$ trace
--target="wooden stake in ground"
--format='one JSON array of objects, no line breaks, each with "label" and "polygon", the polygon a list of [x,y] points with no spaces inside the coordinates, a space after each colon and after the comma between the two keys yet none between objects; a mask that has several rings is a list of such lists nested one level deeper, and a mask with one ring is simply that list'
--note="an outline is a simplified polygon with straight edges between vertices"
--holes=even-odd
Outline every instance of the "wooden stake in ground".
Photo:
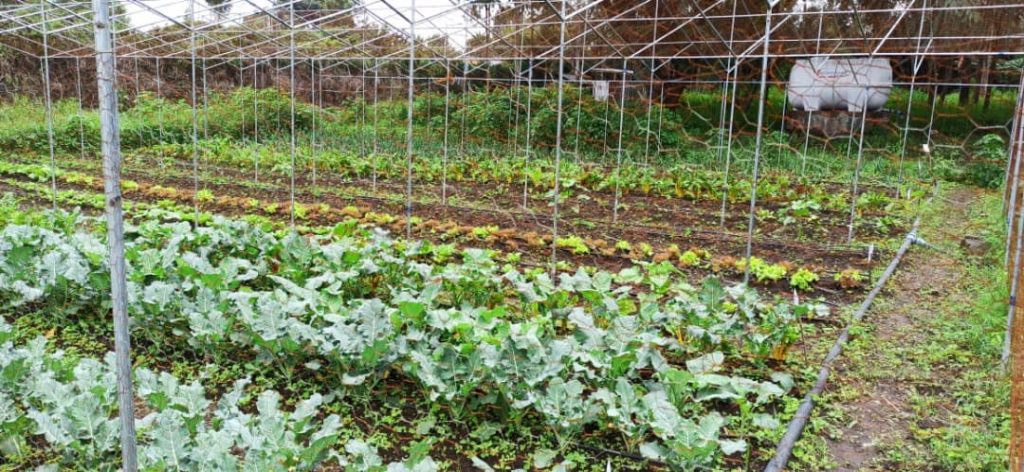
[{"label": "wooden stake in ground", "polygon": [[[1011,309],[1007,336],[1009,340],[1009,348],[1012,355],[1010,360],[1011,368],[1011,396],[1010,413],[1011,417],[1010,470],[1015,471],[1024,470],[1024,270],[1020,267],[1022,258],[1015,254],[1012,270],[1007,271],[1014,287],[1010,299]],[[1021,230],[1015,218],[1023,218],[1024,200],[1017,196],[1009,213],[1011,217],[1010,231],[1008,235],[1015,253],[1020,253],[1018,238]],[[1021,142],[1011,143],[1011,161],[1021,162],[1022,154]],[[1018,104],[1018,127],[1021,127],[1024,110],[1024,99],[1019,99]],[[1024,188],[1024,173],[1015,172],[1016,189]],[[1016,132],[1014,138],[1020,141],[1024,141]]]}]

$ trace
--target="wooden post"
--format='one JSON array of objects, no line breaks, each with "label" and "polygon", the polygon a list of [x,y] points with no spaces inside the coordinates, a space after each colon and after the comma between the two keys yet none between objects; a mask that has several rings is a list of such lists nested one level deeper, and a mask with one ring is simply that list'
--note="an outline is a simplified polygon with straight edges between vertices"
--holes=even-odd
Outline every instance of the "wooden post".
[{"label": "wooden post", "polygon": [[1024,187],[1024,172],[1018,171],[1024,151],[1024,99],[1018,97],[1016,127],[1011,137],[1010,158],[1013,167],[1018,168],[1014,173],[1014,193],[1011,197],[1012,206],[1009,210],[1009,246],[1012,252],[1008,253],[1007,264],[1008,281],[1011,285],[1009,317],[1007,321],[1007,330],[1003,356],[1004,363],[1008,361],[1011,375],[1011,393],[1010,414],[1011,418],[1010,471],[1021,471],[1024,466],[1024,271],[1021,267],[1021,227],[1024,222],[1024,199],[1019,193]]},{"label": "wooden post", "polygon": [[[1020,206],[1023,200],[1021,193],[1024,187],[1021,183],[1021,159],[1024,143],[1024,70],[1022,70],[1020,85],[1018,89],[1018,95],[1017,106],[1009,135],[1007,167],[1005,171],[1003,204],[1007,233],[1007,240],[1005,245],[1004,264],[1007,274],[1013,274],[1013,268],[1016,264],[1014,258],[1017,251],[1018,238],[1016,234],[1019,225],[1014,223],[1020,211]],[[1008,276],[1007,285],[1012,289],[1013,280]],[[1006,355],[1004,351],[1004,362]]]}]

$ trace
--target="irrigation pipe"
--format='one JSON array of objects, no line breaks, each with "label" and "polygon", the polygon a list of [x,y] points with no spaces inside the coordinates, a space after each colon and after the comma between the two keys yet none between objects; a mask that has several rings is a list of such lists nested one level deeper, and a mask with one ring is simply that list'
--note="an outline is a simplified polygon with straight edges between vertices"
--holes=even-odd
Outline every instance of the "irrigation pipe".
[{"label": "irrigation pipe", "polygon": [[874,300],[897,268],[901,260],[910,247],[919,240],[917,233],[920,223],[920,217],[916,217],[911,230],[904,239],[902,244],[885,271],[855,313],[852,320],[843,330],[823,361],[813,388],[807,393],[801,402],[796,414],[791,421],[784,436],[777,446],[775,455],[765,468],[764,472],[781,472],[785,467],[791,455],[796,442],[799,438],[809,419],[814,405],[814,398],[822,393],[828,379],[832,365],[841,353],[844,345],[850,339],[850,327],[863,319]]}]

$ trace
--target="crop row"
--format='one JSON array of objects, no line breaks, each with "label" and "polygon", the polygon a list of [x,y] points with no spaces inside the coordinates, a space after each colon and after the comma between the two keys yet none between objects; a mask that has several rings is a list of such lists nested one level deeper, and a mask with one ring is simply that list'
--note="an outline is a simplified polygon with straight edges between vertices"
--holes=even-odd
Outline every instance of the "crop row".
[{"label": "crop row", "polygon": [[[747,364],[762,365],[798,339],[800,319],[828,312],[817,306],[762,301],[754,291],[738,286],[726,288],[712,278],[697,289],[682,281],[668,263],[630,268],[615,274],[605,272],[562,274],[554,281],[545,273],[503,272],[485,251],[466,250],[461,262],[438,265],[421,262],[423,247],[386,238],[314,237],[270,233],[240,222],[217,218],[208,226],[148,221],[128,229],[129,303],[135,337],[167,340],[207,354],[220,363],[250,355],[287,378],[313,368],[330,377],[336,389],[371,389],[395,374],[416,381],[425,397],[444,403],[455,417],[477,416],[496,408],[511,421],[520,421],[528,414],[539,415],[563,445],[587,427],[613,428],[628,447],[652,458],[685,467],[704,465],[748,447],[740,435],[775,426],[771,408],[792,384],[787,375],[775,373],[756,380],[721,373],[725,365]],[[0,234],[0,302],[12,310],[31,307],[63,320],[102,314],[108,285],[103,241],[80,227],[75,217],[57,214],[44,225],[7,225]]]},{"label": "crop row", "polygon": [[[648,241],[653,246],[695,246],[715,252],[737,250],[736,244],[746,233],[746,207],[729,209],[726,220],[719,222],[719,204],[715,202],[687,203],[665,199],[632,198],[623,200],[618,223],[611,220],[611,201],[607,195],[583,192],[573,195],[566,191],[559,220],[563,233],[599,244],[588,248],[593,255],[601,252],[600,240],[627,241],[634,245]],[[417,188],[412,200],[417,218],[446,221],[454,213],[460,222],[477,228],[512,227],[521,233],[550,233],[546,220],[551,212],[550,200],[542,197],[530,199],[528,207],[520,208],[521,200],[506,188],[466,184],[449,188],[448,204],[442,202],[439,188]],[[764,206],[756,212],[757,226],[756,241],[764,240],[772,247],[797,247],[798,252],[780,256],[806,262],[817,258],[815,254],[801,254],[799,247],[816,247],[831,253],[837,241],[846,242],[849,213],[826,210],[817,201],[809,199]],[[296,184],[295,199],[313,206],[358,207],[364,212],[398,215],[404,212],[405,194],[394,186],[381,184],[376,191],[370,191],[371,183],[346,181],[323,175],[312,184],[301,175]],[[212,192],[268,201],[265,208],[249,209],[258,215],[283,207],[277,201],[289,199],[287,175],[265,174],[259,183],[229,168],[203,162],[199,179],[204,200],[212,200]],[[907,202],[892,200],[879,194],[861,195],[855,227],[858,244],[876,243],[902,226]],[[184,166],[166,165],[167,161],[150,161],[156,157],[132,155],[126,177],[170,188],[193,186],[193,170]],[[96,162],[63,158],[58,168],[95,175],[100,172]],[[18,162],[39,163],[38,158],[24,156]],[[744,230],[731,232],[728,228]]]},{"label": "crop row", "polygon": [[[732,183],[738,186],[724,203],[718,183],[724,180],[724,174],[681,167],[663,173],[650,167],[630,169],[624,175],[632,175],[616,194],[614,171],[594,165],[564,164],[560,192],[564,218],[584,224],[611,224],[616,200],[619,219],[669,231],[700,226],[717,229],[745,227],[750,189],[741,179]],[[417,203],[446,203],[488,210],[522,207],[523,212],[543,214],[551,211],[553,175],[550,163],[511,161],[498,157],[444,162],[441,158],[417,158],[413,161],[414,199]],[[841,239],[846,242],[851,200],[847,187],[810,181],[785,174],[771,174],[759,187],[758,228],[783,238],[839,240],[830,229],[842,227]],[[299,147],[297,176],[297,188],[346,197],[405,199],[406,161],[397,158],[343,157],[335,151],[317,151],[316,160],[310,158],[309,150]],[[224,141],[201,142],[200,165],[206,172],[200,177],[205,183],[211,176],[230,176],[233,185],[284,185],[289,179],[290,153],[270,146],[252,147]],[[915,199],[892,198],[885,189],[860,187],[856,201],[855,229],[859,240],[888,233],[901,224],[900,215],[913,205]],[[154,162],[183,180],[194,178],[191,163],[178,151],[165,149],[171,145],[142,149],[128,159],[140,169],[151,168]],[[258,181],[254,169],[261,164]],[[458,171],[446,175],[445,168]]]},{"label": "crop row", "polygon": [[[554,246],[568,257],[593,255],[621,260],[623,265],[632,261],[671,262],[683,269],[702,269],[724,274],[742,274],[746,268],[747,260],[723,254],[716,254],[697,246],[683,250],[674,244],[657,248],[645,242],[614,241],[568,234],[554,240]],[[437,241],[451,252],[458,246],[466,247],[483,246],[501,248],[509,262],[518,262],[523,255],[520,251],[539,254],[539,263],[544,261],[552,244],[552,235],[519,231],[494,225],[464,226],[452,221],[412,217],[412,227],[415,235]],[[124,181],[124,194],[157,202],[167,200],[193,205],[241,214],[263,215],[272,218],[287,218],[291,212],[290,202],[269,202],[249,197],[218,196],[209,190],[201,190],[197,196],[191,191],[180,191],[174,188],[131,181]],[[769,262],[755,256],[751,261],[751,272],[756,282],[769,284],[784,281],[794,288],[809,291],[826,274],[844,289],[857,288],[865,278],[856,267],[839,268],[829,273],[820,268],[796,265],[787,261]],[[295,212],[297,221],[317,224],[351,221],[388,229],[400,233],[406,228],[406,218],[351,205],[341,208],[334,208],[324,203],[313,205],[296,203]],[[50,170],[40,166],[0,163],[0,173],[18,175],[42,181],[49,180]],[[102,183],[95,178],[75,172],[59,170],[58,175],[62,183],[84,186],[94,190],[102,190]],[[572,270],[572,263],[562,260],[559,269]],[[260,221],[260,217],[249,217],[253,221]]]},{"label": "crop row", "polygon": [[[362,440],[350,439],[338,451],[340,418],[335,414],[323,416],[318,410],[326,398],[318,393],[298,402],[292,411],[281,409],[281,395],[272,389],[259,393],[252,414],[244,408],[248,379],[237,380],[232,390],[217,398],[208,398],[199,382],[184,384],[168,373],[136,367],[133,380],[146,415],[136,420],[140,467],[145,470],[235,471],[240,470],[280,471],[316,468],[326,463],[337,464],[353,471],[377,472],[434,471],[438,466],[429,456],[419,455],[385,466],[376,449]],[[0,432],[4,433],[2,454],[12,466],[44,462],[51,467],[67,466],[80,470],[118,470],[120,425],[116,413],[116,379],[112,352],[102,362],[91,358],[80,359],[51,348],[42,336],[23,344],[15,344],[15,329],[0,317]],[[37,435],[52,448],[52,456],[34,448]]]},{"label": "crop row", "polygon": [[[564,159],[560,171],[562,192],[598,192],[628,195],[720,202],[724,196],[731,203],[749,201],[752,184],[748,176],[698,168],[681,163],[666,167],[644,166],[626,166],[616,169],[613,163],[576,162]],[[544,194],[554,187],[554,163],[547,157],[484,155],[444,159],[440,156],[418,155],[413,159],[413,177],[417,182],[499,184]],[[365,155],[302,142],[297,148],[296,164],[305,175],[318,171],[345,179],[371,182],[404,181],[408,170],[405,156],[391,154]],[[198,145],[202,161],[225,165],[253,175],[259,172],[288,172],[291,166],[290,150],[279,145],[256,144],[221,138],[202,140]],[[849,212],[850,198],[848,189],[840,185],[828,184],[787,173],[768,173],[760,176],[758,183],[758,200],[767,204],[786,204],[800,200],[814,201],[823,209],[841,212]],[[190,162],[193,156],[192,143],[165,143],[140,148],[136,153],[141,158],[159,158]],[[862,204],[877,210],[904,202],[884,193],[885,187],[876,187],[880,192],[868,191],[858,195]]]}]

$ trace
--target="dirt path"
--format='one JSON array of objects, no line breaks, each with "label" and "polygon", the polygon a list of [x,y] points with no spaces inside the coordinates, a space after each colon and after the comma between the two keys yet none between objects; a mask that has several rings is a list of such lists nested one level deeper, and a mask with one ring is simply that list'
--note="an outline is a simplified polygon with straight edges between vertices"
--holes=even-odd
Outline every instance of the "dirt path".
[{"label": "dirt path", "polygon": [[942,424],[943,418],[922,416],[916,408],[916,399],[942,389],[947,373],[923,352],[933,331],[935,318],[945,307],[958,306],[963,296],[963,282],[968,273],[957,245],[962,236],[972,231],[969,214],[979,194],[971,190],[959,188],[946,193],[940,203],[942,210],[925,216],[922,225],[922,238],[950,252],[945,253],[918,247],[912,248],[886,290],[887,296],[877,301],[866,318],[865,333],[860,334],[844,355],[829,390],[829,396],[839,404],[836,439],[827,440],[827,450],[837,471],[884,470],[921,470],[910,468],[900,457],[898,448],[911,443],[915,430],[934,428]]}]

